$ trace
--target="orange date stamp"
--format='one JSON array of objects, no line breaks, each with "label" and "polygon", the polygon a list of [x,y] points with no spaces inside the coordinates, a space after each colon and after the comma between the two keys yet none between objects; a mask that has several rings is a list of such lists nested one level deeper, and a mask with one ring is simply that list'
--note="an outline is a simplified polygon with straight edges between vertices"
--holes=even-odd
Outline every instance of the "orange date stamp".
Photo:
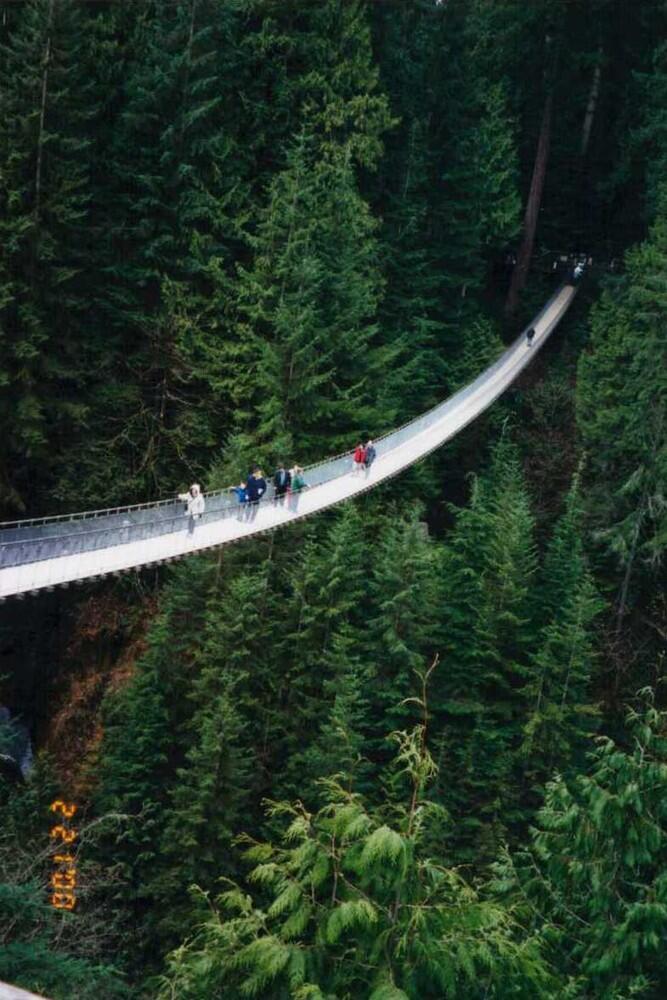
[{"label": "orange date stamp", "polygon": [[56,851],[53,855],[54,868],[49,881],[51,889],[50,900],[52,906],[57,909],[73,910],[76,904],[77,871],[73,845],[77,838],[79,831],[69,823],[77,811],[77,805],[60,800],[56,800],[50,804],[50,811],[55,814],[59,814],[60,821],[50,829],[50,837],[54,844]]}]

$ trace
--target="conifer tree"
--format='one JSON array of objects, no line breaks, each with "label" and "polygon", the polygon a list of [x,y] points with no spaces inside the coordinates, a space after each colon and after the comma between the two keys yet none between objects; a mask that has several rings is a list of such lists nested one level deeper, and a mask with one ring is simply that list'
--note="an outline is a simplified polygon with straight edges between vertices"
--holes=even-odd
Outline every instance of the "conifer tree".
[{"label": "conifer tree", "polygon": [[338,775],[349,791],[367,791],[372,783],[373,767],[368,758],[367,734],[370,730],[370,697],[372,674],[354,653],[355,640],[352,628],[334,634],[326,664],[331,677],[323,683],[323,695],[329,708],[329,714],[324,720],[316,737],[302,754],[294,753],[290,759],[301,774],[301,789],[306,788],[309,780],[314,788],[323,776]]},{"label": "conifer tree", "polygon": [[244,708],[252,704],[256,712],[261,707],[244,693],[254,663],[259,663],[266,634],[262,629],[256,597],[263,574],[251,571],[240,577],[232,577],[222,593],[213,586],[205,610],[203,639],[197,653],[198,671],[186,693],[192,712],[182,729],[181,740],[185,749],[183,763],[176,769],[164,809],[159,851],[144,890],[152,899],[148,921],[161,953],[175,944],[184,927],[197,921],[196,908],[187,890],[194,882],[207,891],[212,890],[220,877],[237,874],[231,846],[241,818],[248,820],[247,807],[257,786],[257,746],[253,744]]},{"label": "conifer tree", "polygon": [[587,745],[595,726],[596,708],[592,701],[592,687],[595,652],[592,625],[604,606],[598,595],[583,551],[581,521],[582,507],[578,474],[566,499],[566,509],[556,526],[547,552],[537,588],[537,601],[543,623],[540,639],[531,660],[531,676],[526,686],[526,696],[532,703],[532,710],[526,724],[523,751],[527,776],[533,784],[542,785],[554,771],[565,772],[571,769]]},{"label": "conifer tree", "polygon": [[0,773],[0,807],[3,819],[0,836],[0,980],[30,990],[47,994],[55,1000],[64,1000],[74,994],[82,1000],[93,1000],[101,994],[115,1000],[131,997],[123,978],[120,955],[112,953],[118,941],[108,917],[108,904],[94,905],[89,894],[89,874],[80,857],[78,865],[77,907],[73,913],[56,909],[51,905],[49,880],[52,873],[52,854],[47,845],[50,805],[62,788],[50,761],[43,754],[35,760],[28,780],[20,786],[9,782]]},{"label": "conifer tree", "polygon": [[543,629],[541,642],[531,663],[532,678],[526,687],[526,696],[531,698],[533,709],[526,724],[526,736],[523,752],[529,760],[527,767],[529,773],[542,775],[542,781],[555,769],[562,770],[572,766],[574,753],[581,751],[585,738],[595,727],[596,708],[591,698],[592,669],[595,657],[591,623],[603,607],[590,574],[586,573],[576,585],[573,593],[553,619]]},{"label": "conifer tree", "polygon": [[122,873],[124,881],[115,891],[114,906],[121,912],[140,920],[141,931],[132,942],[135,960],[151,931],[146,912],[153,900],[151,885],[157,866],[170,782],[184,755],[183,731],[193,710],[188,698],[205,607],[204,596],[210,586],[212,567],[209,561],[202,557],[179,566],[162,599],[162,606],[151,627],[147,650],[138,662],[135,675],[126,687],[108,697],[105,707],[105,733],[100,755],[99,782],[94,802],[98,813],[112,812],[125,816],[122,836],[112,835],[102,839],[97,853],[100,859]]},{"label": "conifer tree", "polygon": [[645,209],[648,220],[653,221],[659,208],[661,188],[664,184],[665,170],[667,163],[666,119],[667,75],[667,47],[658,28],[655,37],[659,40],[652,54],[650,70],[641,79],[641,119],[633,134],[634,143],[643,151],[642,164],[646,173],[645,198]]},{"label": "conifer tree", "polygon": [[587,770],[568,781],[558,776],[548,787],[544,806],[540,811],[529,849],[503,861],[499,868],[499,887],[529,908],[529,918],[546,945],[546,956],[563,977],[562,995],[603,998],[634,997],[659,998],[667,987],[662,948],[667,922],[665,875],[667,765],[664,716],[653,706],[650,693],[644,692],[646,704],[629,715],[631,742],[626,750],[607,737],[599,737]]},{"label": "conifer tree", "polygon": [[589,456],[589,507],[597,537],[620,571],[617,605],[617,622],[619,629],[625,613],[652,580],[661,560],[667,536],[667,508],[663,487],[667,474],[667,357],[664,333],[665,289],[662,275],[667,264],[667,192],[663,192],[659,213],[648,240],[628,253],[626,259],[627,275],[618,294],[607,292],[592,313],[590,351],[581,356],[577,394],[577,415],[580,432]]},{"label": "conifer tree", "polygon": [[380,202],[386,244],[387,288],[382,325],[395,330],[405,366],[392,376],[402,381],[400,395],[417,409],[457,383],[449,366],[476,339],[482,314],[479,294],[485,283],[489,262],[517,232],[519,211],[517,143],[505,82],[485,54],[493,13],[487,5],[409,5],[388,3],[377,7],[379,54],[393,108],[401,115],[402,122],[388,137]]},{"label": "conifer tree", "polygon": [[277,658],[285,671],[286,697],[285,733],[287,752],[285,779],[279,786],[285,793],[305,795],[313,790],[315,780],[324,774],[335,773],[356,757],[363,734],[364,694],[368,684],[368,670],[359,656],[358,641],[364,623],[366,563],[363,526],[359,511],[351,504],[335,514],[324,535],[309,540],[287,571],[287,597],[278,621],[274,627]]},{"label": "conifer tree", "polygon": [[[308,458],[318,449],[348,447],[348,436],[389,426],[399,401],[394,396],[377,407],[384,376],[394,358],[375,324],[381,284],[376,224],[360,191],[358,173],[375,167],[382,151],[381,137],[391,123],[385,96],[378,90],[378,72],[374,64],[366,4],[358,0],[342,5],[336,0],[307,5],[292,2],[277,6],[268,0],[248,4],[258,27],[245,38],[244,53],[255,70],[256,97],[251,83],[248,100],[254,114],[258,171],[275,164],[265,183],[269,199],[255,219],[249,240],[253,265],[241,269],[236,302],[240,318],[237,346],[230,353],[241,434],[249,446],[290,454],[296,442]],[[272,93],[269,116],[264,94]]]},{"label": "conifer tree", "polygon": [[[230,269],[241,249],[240,220],[245,212],[247,156],[238,147],[239,114],[235,93],[244,78],[238,52],[238,15],[230,8],[208,0],[155,1],[136,22],[130,48],[134,55],[127,68],[126,99],[119,117],[110,154],[112,179],[106,196],[105,285],[98,306],[120,347],[120,362],[100,395],[99,406],[106,415],[107,435],[99,438],[98,451],[110,448],[117,463],[109,489],[121,487],[126,495],[172,489],[175,469],[201,472],[229,422],[229,390],[224,373]],[[91,461],[91,448],[81,460]]]},{"label": "conifer tree", "polygon": [[0,489],[3,501],[24,508],[28,484],[33,495],[48,476],[54,455],[89,421],[87,392],[102,344],[86,335],[86,275],[91,222],[90,137],[97,96],[88,72],[89,22],[85,8],[72,0],[31,0],[10,13],[10,29],[0,52],[0,239],[3,249],[0,259],[0,417],[4,430],[0,447]]},{"label": "conifer tree", "polygon": [[491,848],[505,826],[520,820],[514,771],[526,710],[525,682],[529,675],[528,658],[537,633],[533,622],[532,587],[536,569],[532,513],[515,449],[503,438],[494,452],[489,474],[474,481],[469,508],[457,511],[457,523],[443,560],[443,632],[442,665],[434,676],[432,710],[443,733],[443,772],[455,776],[442,793],[455,821],[456,838],[462,850],[479,855]]},{"label": "conifer tree", "polygon": [[287,165],[271,186],[268,203],[251,244],[254,254],[253,267],[241,270],[237,304],[242,318],[240,334],[244,375],[234,385],[243,428],[256,447],[277,455],[294,455],[296,445],[305,458],[350,446],[350,439],[371,429],[391,426],[395,411],[379,412],[376,402],[384,368],[391,363],[391,354],[382,346],[374,319],[381,288],[374,220],[358,191],[349,151],[321,159],[312,127],[306,125],[288,155]]},{"label": "conifer tree", "polygon": [[373,5],[379,66],[392,110],[399,119],[385,139],[386,150],[379,165],[380,182],[377,203],[382,220],[381,231],[386,286],[380,313],[381,328],[393,334],[402,351],[388,376],[387,393],[399,392],[406,416],[423,411],[438,398],[445,380],[447,360],[440,347],[443,335],[442,310],[443,271],[439,259],[441,251],[433,208],[437,195],[437,153],[433,139],[434,95],[428,81],[434,79],[437,44],[434,37],[434,10],[429,11],[423,6],[391,4]]},{"label": "conifer tree", "polygon": [[253,150],[255,162],[253,174],[257,191],[263,191],[285,166],[285,155],[306,121],[312,125],[318,156],[325,158],[347,150],[354,165],[374,171],[382,152],[382,135],[392,122],[386,97],[379,87],[379,72],[374,60],[367,0],[351,0],[343,5],[337,0],[321,0],[307,5],[295,0],[279,4],[271,0],[241,0],[244,17],[243,59],[249,69],[246,104],[251,112],[243,142]]},{"label": "conifer tree", "polygon": [[284,826],[280,844],[246,838],[246,859],[253,865],[249,882],[269,898],[261,910],[250,895],[232,883],[219,899],[215,910],[195,937],[172,954],[160,996],[198,997],[224,990],[227,997],[368,997],[374,1000],[411,1000],[426,996],[536,996],[546,984],[548,976],[532,943],[515,940],[511,913],[483,901],[458,873],[425,855],[424,843],[444,821],[443,812],[425,797],[436,768],[426,749],[424,728],[394,734],[397,750],[394,769],[404,788],[404,798],[389,817],[376,812],[334,780],[324,782],[325,805],[313,814],[300,803],[270,803],[270,814]]},{"label": "conifer tree", "polygon": [[450,126],[457,139],[453,145],[443,178],[446,195],[442,209],[448,249],[447,284],[460,295],[467,295],[469,289],[482,286],[488,260],[516,235],[519,227],[518,161],[512,121],[509,114],[507,94],[502,83],[494,83],[475,74],[477,53],[474,45],[470,50],[460,86],[467,103],[458,110],[461,118]]},{"label": "conifer tree", "polygon": [[418,511],[402,518],[396,509],[383,523],[377,544],[369,587],[371,606],[360,644],[372,668],[372,686],[376,693],[374,698],[376,739],[381,739],[391,727],[414,720],[414,710],[404,703],[413,694],[416,673],[426,671],[439,647],[438,609],[441,600],[439,551],[429,537],[426,523],[419,520]]}]

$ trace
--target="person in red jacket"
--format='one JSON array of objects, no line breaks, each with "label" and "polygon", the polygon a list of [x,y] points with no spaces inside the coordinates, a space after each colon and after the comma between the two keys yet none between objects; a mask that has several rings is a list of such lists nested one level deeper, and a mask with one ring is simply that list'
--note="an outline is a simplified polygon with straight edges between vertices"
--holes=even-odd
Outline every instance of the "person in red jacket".
[{"label": "person in red jacket", "polygon": [[361,473],[365,466],[366,451],[362,443],[359,442],[355,449],[353,456],[353,472],[357,475]]}]

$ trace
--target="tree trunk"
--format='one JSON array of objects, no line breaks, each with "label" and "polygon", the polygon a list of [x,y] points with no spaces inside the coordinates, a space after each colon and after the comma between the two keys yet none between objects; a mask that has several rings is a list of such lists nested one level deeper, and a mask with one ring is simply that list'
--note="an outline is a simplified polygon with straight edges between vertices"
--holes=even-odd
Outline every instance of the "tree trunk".
[{"label": "tree trunk", "polygon": [[545,101],[532,179],[524,220],[522,241],[514,270],[504,310],[508,315],[514,312],[517,306],[520,293],[525,285],[532,255],[550,148],[552,111],[552,96],[550,92]]},{"label": "tree trunk", "polygon": [[[585,114],[582,130],[582,135],[580,153],[583,158],[586,154],[590,139],[595,114],[599,98],[601,75],[601,64],[599,60],[595,67]],[[601,57],[601,52],[597,55]]]},{"label": "tree trunk", "polygon": [[39,220],[41,204],[41,192],[43,160],[44,133],[48,87],[48,77],[51,54],[51,33],[53,21],[54,5],[54,0],[51,0],[49,6],[46,43],[43,64],[39,129],[37,140],[37,154],[35,180],[35,193],[34,212],[35,222]]},{"label": "tree trunk", "polygon": [[[630,582],[632,575],[641,529],[643,522],[643,508],[638,518],[625,571],[620,594],[617,612],[616,633],[617,637],[621,635],[624,615],[625,615]],[[644,504],[644,498],[642,498],[642,509]]]}]

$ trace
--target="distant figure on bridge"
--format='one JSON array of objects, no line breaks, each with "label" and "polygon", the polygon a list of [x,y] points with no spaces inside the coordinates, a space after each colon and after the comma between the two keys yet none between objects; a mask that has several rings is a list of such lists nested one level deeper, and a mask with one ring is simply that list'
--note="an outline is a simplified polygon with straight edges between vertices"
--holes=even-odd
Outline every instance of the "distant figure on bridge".
[{"label": "distant figure on bridge", "polygon": [[178,498],[186,503],[186,513],[188,517],[188,531],[190,534],[194,532],[195,522],[200,519],[205,510],[205,499],[202,493],[199,484],[193,484],[187,493],[178,495]]},{"label": "distant figure on bridge", "polygon": [[242,520],[248,504],[248,498],[246,481],[242,480],[238,486],[230,487],[229,491],[235,494],[239,507],[239,516]]},{"label": "distant figure on bridge", "polygon": [[274,498],[276,503],[282,502],[291,485],[291,474],[284,466],[284,464],[280,464],[274,475],[273,481],[274,487]]},{"label": "distant figure on bridge", "polygon": [[250,509],[250,505],[248,499],[247,485],[246,480],[242,480],[238,486],[228,488],[235,494],[238,504],[238,520],[243,521],[248,516]]},{"label": "distant figure on bridge", "polygon": [[255,468],[248,477],[246,484],[247,499],[250,506],[249,513],[249,519],[253,520],[256,515],[258,505],[266,491],[267,485],[260,468]]},{"label": "distant figure on bridge", "polygon": [[290,510],[296,510],[298,506],[298,501],[300,493],[308,487],[303,475],[303,469],[296,464],[290,471],[291,481],[289,492],[289,506]]},{"label": "distant figure on bridge", "polygon": [[353,456],[353,473],[357,475],[364,469],[365,457],[365,449],[362,443],[360,441],[355,449]]},{"label": "distant figure on bridge", "polygon": [[527,347],[531,347],[536,332],[534,327],[532,326],[527,330],[526,337]]},{"label": "distant figure on bridge", "polygon": [[585,270],[586,264],[585,258],[580,258],[575,264],[572,276],[575,283],[579,281],[583,275]]},{"label": "distant figure on bridge", "polygon": [[364,448],[364,467],[367,473],[376,457],[376,451],[373,442],[370,438]]},{"label": "distant figure on bridge", "polygon": [[246,481],[242,480],[238,486],[230,487],[229,491],[235,494],[239,504],[243,504],[248,502],[247,488]]}]

